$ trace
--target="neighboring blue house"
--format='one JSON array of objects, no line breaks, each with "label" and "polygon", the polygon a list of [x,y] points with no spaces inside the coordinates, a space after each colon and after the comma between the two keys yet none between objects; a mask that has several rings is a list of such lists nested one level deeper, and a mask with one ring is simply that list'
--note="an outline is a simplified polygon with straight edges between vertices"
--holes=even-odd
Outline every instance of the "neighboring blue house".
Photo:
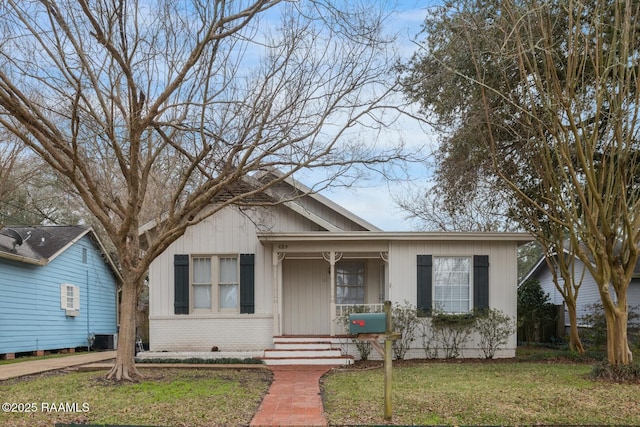
[{"label": "neighboring blue house", "polygon": [[89,338],[95,336],[102,342],[117,343],[117,299],[120,277],[114,264],[93,230],[82,226],[34,226],[30,227],[6,227],[0,230],[0,354],[5,358],[12,358],[17,353],[77,348],[89,346]]}]

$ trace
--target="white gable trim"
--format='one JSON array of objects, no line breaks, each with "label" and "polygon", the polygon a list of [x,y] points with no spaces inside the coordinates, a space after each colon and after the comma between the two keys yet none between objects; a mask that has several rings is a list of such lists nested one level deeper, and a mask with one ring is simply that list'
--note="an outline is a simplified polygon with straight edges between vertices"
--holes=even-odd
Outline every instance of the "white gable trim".
[{"label": "white gable trim", "polygon": [[317,215],[307,210],[300,205],[294,202],[284,202],[284,205],[290,209],[306,218],[329,231],[334,232],[338,232],[343,231],[333,224]]},{"label": "white gable trim", "polygon": [[[382,231],[381,229],[370,223],[341,206],[320,194],[298,181],[296,181],[290,176],[284,179],[285,182],[294,188],[302,191],[306,195],[331,209],[362,227],[366,230],[376,232]],[[272,169],[271,173],[278,175],[283,175],[278,171]]]}]

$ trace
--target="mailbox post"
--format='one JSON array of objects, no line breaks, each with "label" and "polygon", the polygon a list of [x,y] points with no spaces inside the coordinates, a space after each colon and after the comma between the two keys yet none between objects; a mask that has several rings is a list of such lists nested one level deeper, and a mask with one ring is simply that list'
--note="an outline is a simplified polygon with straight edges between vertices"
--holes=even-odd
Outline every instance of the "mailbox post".
[{"label": "mailbox post", "polygon": [[[384,306],[384,313],[353,313],[349,315],[349,329],[351,334],[357,335],[357,339],[369,341],[379,354],[383,357],[384,363],[384,416],[385,420],[391,420],[392,416],[392,342],[400,338],[401,334],[392,331],[392,314],[390,301],[385,301]],[[384,349],[378,342],[379,337],[384,339]]]},{"label": "mailbox post", "polygon": [[386,316],[386,336],[384,342],[384,416],[385,420],[391,420],[392,416],[392,345],[393,341],[391,336],[392,334],[392,322],[391,301],[385,301],[384,308]]}]

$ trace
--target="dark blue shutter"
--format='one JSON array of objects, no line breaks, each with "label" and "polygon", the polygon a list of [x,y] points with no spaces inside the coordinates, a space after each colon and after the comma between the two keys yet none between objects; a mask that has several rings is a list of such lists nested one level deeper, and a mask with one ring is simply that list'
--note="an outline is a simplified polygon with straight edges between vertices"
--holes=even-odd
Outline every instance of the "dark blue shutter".
[{"label": "dark blue shutter", "polygon": [[485,255],[477,255],[473,257],[474,265],[474,269],[473,273],[474,277],[474,310],[484,310],[489,309],[489,257]]},{"label": "dark blue shutter", "polygon": [[251,314],[255,312],[255,254],[240,254],[240,313],[244,313]]},{"label": "dark blue shutter", "polygon": [[189,314],[189,255],[182,255],[176,254],[174,257],[174,314]]},{"label": "dark blue shutter", "polygon": [[432,310],[432,255],[417,255],[417,309],[425,315],[430,315]]}]

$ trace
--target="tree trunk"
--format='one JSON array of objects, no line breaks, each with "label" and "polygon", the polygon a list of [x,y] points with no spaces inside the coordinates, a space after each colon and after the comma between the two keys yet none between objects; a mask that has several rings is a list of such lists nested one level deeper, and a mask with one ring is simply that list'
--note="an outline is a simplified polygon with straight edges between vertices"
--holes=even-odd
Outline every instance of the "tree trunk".
[{"label": "tree trunk", "polygon": [[115,363],[106,378],[118,381],[126,380],[133,381],[142,377],[135,366],[135,345],[136,335],[135,312],[137,304],[137,288],[136,281],[125,275],[123,276],[124,282],[122,288],[122,292],[120,306],[120,322],[118,334],[118,343],[117,354]]},{"label": "tree trunk", "polygon": [[607,326],[607,354],[608,360],[611,365],[628,365],[632,363],[633,357],[628,345],[627,332],[627,323],[628,313],[626,309],[626,304],[621,310],[619,307],[613,309],[605,305],[605,315]]},{"label": "tree trunk", "polygon": [[565,302],[569,316],[570,323],[569,340],[569,346],[571,351],[577,352],[581,354],[585,354],[585,350],[580,338],[577,323],[577,314],[575,301],[565,300]]}]

